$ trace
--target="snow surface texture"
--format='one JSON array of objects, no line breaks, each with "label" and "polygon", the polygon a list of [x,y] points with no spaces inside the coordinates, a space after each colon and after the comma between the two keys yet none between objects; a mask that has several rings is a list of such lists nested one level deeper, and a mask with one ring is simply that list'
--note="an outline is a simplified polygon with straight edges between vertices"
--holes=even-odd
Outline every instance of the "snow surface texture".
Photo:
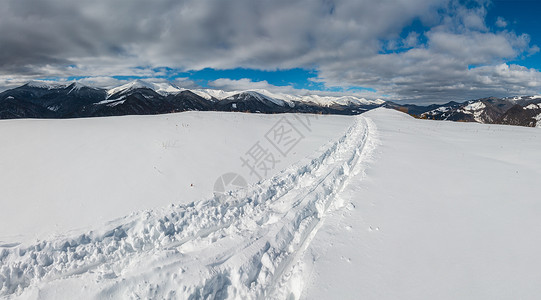
[{"label": "snow surface texture", "polygon": [[538,299],[541,294],[541,238],[541,160],[538,153],[541,148],[541,129],[511,126],[419,120],[394,111],[378,109],[362,115],[375,121],[379,143],[364,179],[350,178],[351,182],[340,195],[351,209],[327,213],[325,222],[306,251],[305,262],[306,285],[301,299]]},{"label": "snow surface texture", "polygon": [[350,176],[362,172],[360,162],[372,151],[371,122],[363,117],[356,117],[353,124],[342,137],[324,147],[314,156],[285,169],[276,176],[245,189],[186,205],[172,205],[166,208],[133,214],[113,222],[106,229],[78,234],[71,237],[44,241],[28,246],[5,247],[0,252],[0,295],[19,295],[26,298],[73,298],[82,296],[100,299],[107,297],[154,298],[281,298],[298,298],[302,290],[302,270],[298,262],[324,220],[328,211],[338,209],[344,203],[336,202],[336,196],[347,183]]},{"label": "snow surface texture", "polygon": [[[391,110],[379,109],[354,117],[323,116],[314,123],[311,134],[325,133],[305,140],[295,150],[301,154],[288,156],[279,169],[258,183],[251,177],[248,188],[188,203],[172,204],[204,193],[164,192],[168,186],[189,185],[193,178],[183,181],[174,171],[188,174],[197,173],[196,188],[207,178],[232,170],[233,163],[222,158],[237,157],[251,145],[238,136],[257,138],[283,116],[195,112],[157,116],[63,120],[24,120],[0,122],[0,136],[14,142],[3,145],[0,164],[9,174],[1,173],[0,183],[9,183],[3,190],[0,230],[16,232],[26,224],[51,226],[51,216],[62,212],[80,220],[62,224],[59,236],[46,236],[37,241],[16,238],[0,243],[0,294],[9,299],[146,298],[167,299],[231,298],[324,299],[537,299],[541,292],[541,241],[541,205],[537,196],[541,194],[541,162],[538,152],[541,147],[541,132],[538,128],[422,120]],[[86,167],[85,173],[102,175],[100,183],[113,181],[101,194],[88,198],[92,185],[73,187],[85,193],[71,194],[69,188],[56,193],[59,197],[67,194],[71,196],[52,209],[30,201],[17,210],[9,210],[19,199],[17,194],[35,190],[35,200],[48,188],[56,192],[55,181],[38,182],[49,177],[73,184],[80,181],[84,173],[71,174],[79,166]],[[95,218],[100,213],[87,207],[70,206],[66,200],[86,199],[107,213],[113,210],[115,220],[103,225],[87,223],[86,214]],[[24,173],[37,164],[50,172],[45,174]],[[51,133],[64,137],[71,136],[71,146],[56,140]],[[113,187],[124,183],[116,177],[134,182],[116,191]],[[32,205],[38,205],[44,217],[33,215]],[[13,175],[29,180],[34,186],[11,179]],[[146,198],[146,205],[162,208],[140,211]],[[11,167],[11,159],[21,164],[21,171]],[[36,156],[42,156],[53,163],[45,165]],[[74,136],[85,136],[87,145]],[[82,152],[84,159],[71,157]],[[14,184],[19,186],[13,190],[5,189]],[[171,160],[184,155],[187,160]],[[316,150],[326,138],[328,143]],[[105,168],[110,174],[97,172]]]},{"label": "snow surface texture", "polygon": [[[106,222],[135,212],[176,203],[184,204],[212,197],[215,181],[225,173],[232,172],[239,174],[251,185],[260,179],[243,166],[240,158],[257,142],[270,152],[273,148],[265,137],[271,127],[281,120],[288,120],[305,136],[286,156],[276,155],[276,167],[261,176],[270,178],[286,167],[314,153],[318,148],[337,138],[337,134],[350,126],[353,118],[344,116],[308,116],[292,114],[267,115],[215,112],[185,112],[176,114],[149,116],[133,116],[63,120],[0,120],[0,140],[5,141],[0,148],[0,244],[25,243],[38,239],[49,240],[72,230],[92,230]],[[310,124],[308,129],[299,123],[299,119]]]}]

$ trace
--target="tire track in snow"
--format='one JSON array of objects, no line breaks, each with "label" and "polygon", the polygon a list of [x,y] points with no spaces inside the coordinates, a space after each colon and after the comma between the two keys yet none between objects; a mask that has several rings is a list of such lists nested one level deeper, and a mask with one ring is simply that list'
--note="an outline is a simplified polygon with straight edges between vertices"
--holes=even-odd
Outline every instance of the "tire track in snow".
[{"label": "tire track in snow", "polygon": [[276,176],[245,189],[187,205],[174,205],[158,210],[137,213],[114,222],[111,229],[101,232],[89,232],[75,237],[41,242],[34,245],[0,250],[0,296],[18,295],[32,288],[44,288],[47,283],[62,284],[63,280],[77,276],[84,280],[93,282],[90,288],[93,297],[166,298],[206,299],[211,298],[297,298],[300,294],[299,276],[294,276],[296,266],[323,220],[335,197],[343,188],[352,172],[358,173],[358,160],[367,153],[364,147],[370,135],[370,123],[360,115],[342,137],[327,146],[311,159],[304,160],[286,169]]}]

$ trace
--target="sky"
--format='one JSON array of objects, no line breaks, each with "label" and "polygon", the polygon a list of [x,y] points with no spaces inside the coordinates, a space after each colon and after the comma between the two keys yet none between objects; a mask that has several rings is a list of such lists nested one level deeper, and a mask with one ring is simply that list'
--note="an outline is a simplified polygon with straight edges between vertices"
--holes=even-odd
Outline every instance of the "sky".
[{"label": "sky", "polygon": [[233,90],[259,88],[294,94],[323,94],[352,95],[413,103],[440,103],[494,96],[541,95],[541,0],[225,0],[3,0],[0,9],[0,90],[16,87],[34,79],[64,81],[77,81],[94,86],[111,87],[135,79],[170,81],[184,88],[210,88]]}]

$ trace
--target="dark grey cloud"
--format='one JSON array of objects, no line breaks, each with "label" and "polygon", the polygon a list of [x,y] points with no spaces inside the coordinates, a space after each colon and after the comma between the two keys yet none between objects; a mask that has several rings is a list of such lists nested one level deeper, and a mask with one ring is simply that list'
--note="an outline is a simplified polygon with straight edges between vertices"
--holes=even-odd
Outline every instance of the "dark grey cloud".
[{"label": "dark grey cloud", "polygon": [[[64,0],[4,0],[0,12],[0,86],[8,86],[33,77],[94,76],[101,82],[113,75],[159,76],[152,68],[169,67],[186,70],[207,68],[230,68],[241,67],[271,70],[279,68],[316,68],[320,72],[317,79],[330,86],[360,85],[377,89],[379,95],[388,95],[397,99],[423,100],[495,93],[540,92],[539,71],[504,64],[508,60],[539,51],[529,41],[528,36],[507,31],[490,32],[485,23],[487,1],[479,0],[476,8],[467,8],[454,0],[279,0],[272,1],[248,0],[91,0],[72,1]],[[425,32],[413,32],[403,39],[399,35],[416,18],[431,28]],[[470,65],[480,66],[472,69]]]}]

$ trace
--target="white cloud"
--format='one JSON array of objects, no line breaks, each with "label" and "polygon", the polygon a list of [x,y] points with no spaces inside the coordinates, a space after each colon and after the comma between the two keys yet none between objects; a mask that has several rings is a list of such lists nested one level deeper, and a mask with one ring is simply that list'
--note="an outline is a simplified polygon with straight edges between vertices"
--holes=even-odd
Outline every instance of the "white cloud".
[{"label": "white cloud", "polygon": [[532,46],[532,47],[528,49],[528,56],[530,56],[538,53],[539,51],[540,53],[540,48],[536,45]]},{"label": "white cloud", "polygon": [[173,83],[179,87],[189,89],[200,88],[200,87],[197,83],[192,80],[188,78],[177,78],[171,82]]},{"label": "white cloud", "polygon": [[[492,33],[485,23],[489,0],[472,0],[468,9],[460,0],[389,0],[383,1],[361,0],[287,0],[265,1],[241,0],[159,0],[150,2],[145,0],[104,0],[82,1],[54,0],[6,0],[0,8],[0,86],[8,86],[24,78],[89,76],[101,84],[113,84],[112,76],[162,77],[167,74],[156,67],[169,67],[183,70],[209,68],[227,69],[240,67],[270,70],[293,68],[318,69],[318,80],[329,86],[363,86],[377,89],[379,95],[389,95],[398,99],[441,99],[473,97],[472,90],[498,94],[501,89],[489,82],[505,83],[504,76],[522,78],[524,70],[507,73],[490,72],[482,75],[484,79],[476,82],[478,68],[494,69],[516,58],[537,53],[540,48],[530,44],[529,36],[506,30]],[[509,93],[526,90],[534,91],[537,79],[532,82],[517,83],[505,88]],[[415,20],[421,20],[429,29],[402,33]],[[185,85],[196,86],[194,82],[184,81]],[[397,53],[381,54],[383,50]]]},{"label": "white cloud", "polygon": [[385,97],[371,91],[362,90],[337,92],[331,91],[317,91],[305,89],[297,89],[290,85],[284,86],[279,86],[273,85],[265,81],[253,81],[247,78],[243,78],[238,80],[234,80],[226,78],[222,78],[209,82],[209,86],[213,88],[228,91],[251,90],[265,90],[274,93],[279,93],[302,96],[307,95],[334,96],[354,95],[359,97],[363,97],[369,99],[374,99],[379,98],[384,99]]},{"label": "white cloud", "polygon": [[1,91],[23,85],[24,84],[33,79],[35,77],[29,76],[6,76],[0,75],[0,91]]},{"label": "white cloud", "polygon": [[498,27],[503,28],[507,27],[508,23],[507,22],[504,18],[500,17],[498,17],[495,24]]},{"label": "white cloud", "polygon": [[[407,50],[384,54],[379,53],[349,61],[339,61],[321,66],[318,80],[330,85],[339,85],[342,81],[349,84],[375,88],[381,94],[387,94],[397,99],[428,102],[444,102],[452,100],[464,100],[492,96],[504,96],[518,94],[538,94],[541,90],[541,78],[539,70],[526,68],[516,65],[507,65],[506,61],[539,51],[538,46],[530,46],[530,37],[526,34],[518,35],[509,31],[491,32],[478,20],[483,20],[486,13],[484,9],[470,10],[460,6],[445,14],[441,22],[424,33],[427,42]],[[472,14],[477,14],[478,18],[473,17]]]},{"label": "white cloud", "polygon": [[229,91],[241,90],[258,89],[266,89],[270,91],[284,92],[293,90],[290,86],[280,87],[269,84],[267,81],[253,81],[247,78],[243,78],[238,80],[234,80],[226,78],[221,78],[216,80],[209,82],[209,86],[218,89]]},{"label": "white cloud", "polygon": [[79,82],[85,85],[96,87],[105,88],[110,88],[124,84],[128,82],[127,80],[120,80],[115,78],[103,76],[97,76],[95,77],[83,78],[79,80]]},{"label": "white cloud", "polygon": [[418,40],[420,35],[416,32],[410,32],[406,38],[404,39],[403,43],[405,47],[410,48],[415,47],[419,45],[419,41]]}]

